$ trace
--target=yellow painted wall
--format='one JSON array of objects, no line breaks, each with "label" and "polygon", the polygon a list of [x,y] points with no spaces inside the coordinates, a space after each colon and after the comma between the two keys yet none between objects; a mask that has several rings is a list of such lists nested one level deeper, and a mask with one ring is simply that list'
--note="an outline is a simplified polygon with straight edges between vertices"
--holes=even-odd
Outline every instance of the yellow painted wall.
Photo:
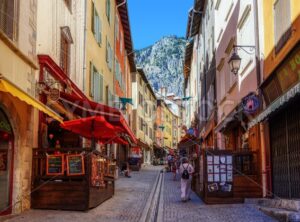
[{"label": "yellow painted wall", "polygon": [[274,70],[279,64],[287,55],[300,39],[300,7],[299,0],[291,0],[291,10],[292,32],[292,36],[281,50],[276,56],[275,54],[275,50],[274,27],[274,14],[273,10],[274,4],[277,0],[264,0],[263,2],[264,34],[264,46],[265,48],[264,53],[265,57],[264,66],[264,79],[266,79]]},{"label": "yellow painted wall", "polygon": [[[85,92],[89,97],[90,91],[90,61],[97,69],[103,76],[104,81],[103,82],[103,103],[105,103],[107,97],[106,86],[108,86],[112,94],[113,94],[114,87],[113,83],[114,77],[114,61],[113,62],[112,69],[110,70],[106,61],[106,37],[109,42],[112,49],[113,59],[114,60],[114,34],[115,12],[115,1],[111,0],[111,18],[109,24],[106,14],[106,1],[104,0],[99,1],[93,0],[87,0],[87,10],[86,14],[87,18],[86,23],[87,30],[86,37],[86,75],[85,88]],[[97,11],[101,21],[102,27],[102,41],[100,46],[96,40],[92,31],[92,2],[94,2]]]}]

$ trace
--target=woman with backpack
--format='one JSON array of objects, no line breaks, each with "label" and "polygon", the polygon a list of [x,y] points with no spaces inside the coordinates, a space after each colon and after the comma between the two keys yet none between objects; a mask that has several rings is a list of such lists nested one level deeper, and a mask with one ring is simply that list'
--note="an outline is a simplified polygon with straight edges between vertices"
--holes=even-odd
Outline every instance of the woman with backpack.
[{"label": "woman with backpack", "polygon": [[191,188],[192,174],[194,173],[194,169],[192,165],[189,163],[188,158],[184,157],[181,162],[180,168],[181,182],[181,201],[185,202],[189,200],[190,200]]}]

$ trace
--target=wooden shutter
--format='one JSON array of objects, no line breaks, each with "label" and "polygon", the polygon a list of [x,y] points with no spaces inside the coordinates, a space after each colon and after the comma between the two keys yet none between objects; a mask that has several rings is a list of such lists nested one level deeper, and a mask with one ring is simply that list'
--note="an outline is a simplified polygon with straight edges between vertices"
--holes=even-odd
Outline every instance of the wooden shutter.
[{"label": "wooden shutter", "polygon": [[61,67],[65,74],[69,75],[69,73],[70,51],[69,49],[70,45],[68,41],[65,36],[61,32],[61,40],[60,61]]}]

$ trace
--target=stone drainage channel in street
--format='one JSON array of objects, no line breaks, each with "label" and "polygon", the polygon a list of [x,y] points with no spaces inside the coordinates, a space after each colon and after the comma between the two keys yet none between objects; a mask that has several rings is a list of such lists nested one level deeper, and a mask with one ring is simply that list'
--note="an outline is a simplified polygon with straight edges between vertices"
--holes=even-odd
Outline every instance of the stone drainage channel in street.
[{"label": "stone drainage channel in street", "polygon": [[147,203],[143,211],[142,215],[140,219],[140,222],[146,222],[144,221],[151,222],[158,222],[163,220],[163,207],[161,206],[163,203],[163,197],[164,177],[164,170],[161,170],[156,178],[155,184],[152,189],[149,197],[148,198]]}]

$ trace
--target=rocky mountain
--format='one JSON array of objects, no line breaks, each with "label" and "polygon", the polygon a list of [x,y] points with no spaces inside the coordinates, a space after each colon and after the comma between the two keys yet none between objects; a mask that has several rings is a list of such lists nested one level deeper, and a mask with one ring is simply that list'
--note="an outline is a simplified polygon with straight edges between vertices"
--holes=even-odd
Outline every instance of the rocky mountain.
[{"label": "rocky mountain", "polygon": [[167,87],[167,93],[173,93],[178,96],[183,96],[183,61],[186,39],[174,36],[167,36],[158,41],[153,45],[146,48],[140,50],[136,52],[136,63],[138,67],[142,67],[147,76],[148,79],[155,91],[162,87]]}]

